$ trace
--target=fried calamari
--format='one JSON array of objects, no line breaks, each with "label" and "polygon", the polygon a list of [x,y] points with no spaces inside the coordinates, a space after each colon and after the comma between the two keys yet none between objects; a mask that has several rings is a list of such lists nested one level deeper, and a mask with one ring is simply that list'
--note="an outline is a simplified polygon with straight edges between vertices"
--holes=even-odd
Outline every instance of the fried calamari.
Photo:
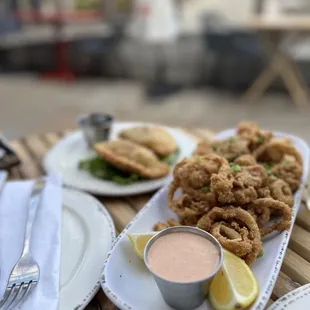
[{"label": "fried calamari", "polygon": [[229,161],[234,161],[238,157],[245,154],[249,154],[248,143],[244,140],[239,139],[241,138],[235,137],[231,137],[224,140],[208,141],[203,141],[198,144],[197,148],[194,153],[194,155],[202,156],[207,154],[214,153],[218,155],[223,157]]},{"label": "fried calamari", "polygon": [[[214,235],[224,248],[229,250],[236,255],[244,259],[249,266],[256,258],[261,250],[262,245],[260,232],[256,222],[248,212],[239,207],[227,206],[229,207],[214,207],[208,214],[203,216],[198,222],[197,227],[209,232]],[[232,232],[233,229],[236,232]]]},{"label": "fried calamari", "polygon": [[282,218],[274,223],[267,227],[264,227],[260,229],[261,236],[264,236],[270,233],[275,230],[281,231],[289,229],[291,224],[291,219],[292,215],[291,208],[286,204],[280,201],[272,199],[273,198],[263,198],[253,201],[250,205],[250,207],[256,209],[262,209],[267,208],[271,211],[274,210],[282,215]]},{"label": "fried calamari", "polygon": [[205,214],[213,207],[216,205],[216,198],[214,193],[209,192],[204,194],[204,199],[200,200],[187,194],[182,194],[179,198],[175,198],[175,192],[176,188],[175,183],[172,182],[169,189],[168,196],[168,205],[171,210],[176,214],[177,214],[182,224],[188,226],[195,226],[200,218]]},{"label": "fried calamari", "polygon": [[302,172],[302,166],[293,156],[285,155],[282,161],[271,168],[271,173],[277,177],[285,181],[290,187],[293,192],[297,190],[299,188],[301,180]]},{"label": "fried calamari", "polygon": [[210,182],[211,176],[219,171],[222,166],[229,167],[228,162],[223,158],[215,154],[211,154],[203,156],[195,156],[183,160],[175,166],[173,174],[174,180],[172,185],[174,193],[179,187],[183,193],[195,198],[199,200],[209,200],[210,193]]},{"label": "fried calamari", "polygon": [[251,152],[252,152],[258,148],[271,140],[273,136],[272,132],[268,131],[264,131],[260,129],[257,125],[257,124],[250,122],[241,122],[238,124],[237,131],[237,136],[238,136],[242,139],[248,142],[248,146]]},{"label": "fried calamari", "polygon": [[288,155],[292,156],[301,166],[302,164],[302,159],[300,153],[296,149],[289,139],[285,138],[274,138],[269,142],[262,145],[253,152],[253,156],[255,157],[257,161],[265,163],[279,163],[284,160],[285,156]]},{"label": "fried calamari", "polygon": [[222,204],[239,204],[241,205],[246,204],[258,198],[257,189],[263,185],[265,180],[267,176],[265,169],[259,165],[247,166],[242,167],[234,164],[229,167],[224,167],[220,170],[218,174],[213,174],[211,178],[211,188],[212,192],[216,193],[218,201]]},{"label": "fried calamari", "polygon": [[242,207],[254,218],[259,228],[261,228],[265,227],[268,223],[270,219],[271,213],[270,209],[266,207],[264,208],[257,208],[249,204]]},{"label": "fried calamari", "polygon": [[256,160],[253,156],[248,154],[249,155],[243,155],[239,157],[234,160],[234,163],[241,166],[252,166],[257,164]]},{"label": "fried calamari", "polygon": [[121,140],[113,140],[115,141],[110,141],[98,143],[95,145],[95,149],[98,154],[104,158],[107,162],[120,169],[124,171],[133,172],[138,174],[143,177],[152,179],[161,177],[166,176],[169,172],[169,166],[159,161],[155,154],[150,150],[135,143],[129,141]]},{"label": "fried calamari", "polygon": [[282,179],[281,179],[274,177],[269,177],[267,182],[268,182],[269,187],[270,191],[270,196],[274,199],[283,202],[289,206],[292,207],[294,202],[292,191],[288,183],[287,183]]},{"label": "fried calamari", "polygon": [[158,223],[154,224],[153,229],[155,231],[160,231],[170,227],[180,226],[180,223],[174,219],[172,218],[168,218],[170,219],[167,219],[165,223],[163,222],[156,222]]},{"label": "fried calamari", "polygon": [[146,147],[151,149],[154,153],[160,156],[166,156],[170,154],[175,152],[177,149],[176,141],[174,139],[167,131],[162,128],[158,127],[146,127],[140,126],[142,127],[131,127],[120,132],[119,136],[123,139],[129,140],[138,144]]}]

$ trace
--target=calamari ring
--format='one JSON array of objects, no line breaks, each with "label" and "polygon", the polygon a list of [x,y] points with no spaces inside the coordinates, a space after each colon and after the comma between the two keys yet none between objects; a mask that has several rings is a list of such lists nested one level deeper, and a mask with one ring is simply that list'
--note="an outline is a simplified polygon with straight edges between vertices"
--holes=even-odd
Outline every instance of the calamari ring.
[{"label": "calamari ring", "polygon": [[257,125],[256,123],[248,122],[241,122],[238,124],[237,131],[237,135],[248,142],[250,151],[253,151],[262,145],[269,142],[273,137],[273,133],[269,131],[265,131],[260,129]]},{"label": "calamari ring", "polygon": [[[259,173],[256,171],[256,167],[254,166],[252,167],[242,167],[240,171],[236,172],[230,167],[222,167],[218,174],[213,174],[211,178],[211,191],[216,193],[218,201],[222,204],[237,204],[241,205],[246,204],[252,201],[257,199],[257,193],[253,185],[261,185],[264,181],[258,176],[262,169],[259,169]],[[248,168],[252,168],[249,171]]]},{"label": "calamari ring", "polygon": [[239,165],[242,166],[249,166],[256,165],[257,163],[255,158],[251,155],[247,154],[248,155],[243,155],[239,157],[236,159],[235,159],[234,163]]},{"label": "calamari ring", "polygon": [[270,142],[265,144],[258,148],[253,152],[253,155],[258,161],[274,163],[278,163],[281,162],[285,155],[289,155],[293,156],[300,165],[302,165],[302,158],[300,154],[296,149],[289,139],[285,138],[275,138],[270,141]]},{"label": "calamari ring", "polygon": [[210,233],[217,239],[224,248],[231,252],[233,252],[240,257],[247,255],[252,249],[251,241],[248,238],[248,232],[246,228],[238,228],[224,222],[215,222],[211,227]]},{"label": "calamari ring", "polygon": [[[229,222],[227,223],[237,222],[241,226],[248,230],[248,239],[250,240],[249,244],[251,244],[251,251],[243,257],[242,257],[249,266],[255,260],[259,253],[262,245],[261,241],[261,237],[259,229],[253,217],[246,211],[239,207],[230,206],[221,208],[217,207],[213,208],[208,214],[203,216],[198,222],[197,227],[209,232],[211,232],[213,226],[217,222]],[[236,249],[232,252],[238,255],[238,250],[242,249]],[[239,234],[244,238],[246,236]],[[244,244],[240,243],[240,247]],[[223,246],[225,245],[221,243]]]},{"label": "calamari ring", "polygon": [[283,202],[289,206],[292,207],[294,202],[292,191],[290,187],[284,180],[280,179],[277,179],[269,185],[271,196],[273,199],[278,200]]},{"label": "calamari ring", "polygon": [[174,177],[175,186],[180,187],[184,193],[196,198],[198,200],[209,200],[210,196],[209,192],[207,190],[210,184],[210,179],[213,174],[218,172],[222,166],[229,166],[227,160],[215,154],[207,154],[209,155],[198,157],[191,157],[183,160],[179,163],[176,166],[173,173]]},{"label": "calamari ring", "polygon": [[178,215],[183,223],[187,223],[186,225],[192,226],[196,224],[200,217],[208,212],[212,207],[216,205],[216,199],[215,194],[210,192],[205,194],[209,195],[207,200],[200,201],[186,194],[182,194],[178,199],[174,199],[175,192],[178,188],[176,182],[171,182],[168,193],[168,206],[172,211]]},{"label": "calamari ring", "polygon": [[271,173],[272,173],[281,179],[283,179],[290,187],[292,191],[296,191],[299,188],[301,180],[302,172],[302,165],[300,164],[296,161],[289,161],[285,159],[289,157],[287,156],[286,156],[282,162],[278,164],[271,168]]},{"label": "calamari ring", "polygon": [[266,207],[267,208],[256,208],[250,205],[244,207],[245,210],[250,213],[255,220],[259,228],[261,228],[265,226],[269,222],[271,214],[270,209]]},{"label": "calamari ring", "polygon": [[160,222],[156,222],[158,223],[154,224],[153,229],[155,231],[160,231],[170,227],[180,226],[180,223],[174,219],[172,218],[168,218],[166,221],[166,223]]},{"label": "calamari ring", "polygon": [[274,230],[282,231],[290,228],[291,222],[292,212],[290,207],[286,204],[280,201],[272,199],[273,198],[261,198],[254,201],[250,204],[254,209],[269,208],[271,212],[273,210],[275,210],[278,214],[278,212],[282,214],[282,218],[281,221],[277,222],[266,228],[264,228],[260,229],[261,236],[264,236],[270,233]]}]

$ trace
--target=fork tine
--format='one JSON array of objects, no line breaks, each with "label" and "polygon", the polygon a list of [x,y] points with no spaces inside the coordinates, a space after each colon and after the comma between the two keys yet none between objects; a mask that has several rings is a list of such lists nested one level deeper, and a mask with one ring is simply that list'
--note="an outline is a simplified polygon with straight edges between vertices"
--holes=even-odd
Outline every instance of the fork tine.
[{"label": "fork tine", "polygon": [[18,305],[23,299],[27,291],[28,287],[27,283],[22,283],[20,286],[19,290],[14,300],[12,300],[12,302],[10,306],[10,308],[15,309]]},{"label": "fork tine", "polygon": [[34,282],[30,281],[27,289],[24,295],[25,300],[29,295],[31,295],[32,292],[36,286],[36,282]]},{"label": "fork tine", "polygon": [[[16,299],[20,292],[23,286],[23,282],[21,285],[15,285],[13,289],[14,293],[13,291],[13,296],[10,301],[11,302],[7,302],[6,304],[6,308],[9,309],[11,306],[12,308],[12,305]],[[15,291],[16,293],[14,296]]]},{"label": "fork tine", "polygon": [[15,307],[17,307],[21,301],[22,301],[26,300],[28,296],[30,296],[32,292],[36,286],[36,282],[34,282],[30,281],[26,287],[26,289],[23,294],[19,301],[15,304]]},{"label": "fork tine", "polygon": [[9,288],[7,287],[4,295],[1,301],[0,302],[0,309],[2,309],[2,307],[6,302],[9,298],[12,291],[12,288]]},{"label": "fork tine", "polygon": [[3,304],[3,308],[4,310],[9,309],[9,304],[10,306],[12,302],[15,298],[18,292],[19,288],[19,286],[16,286],[14,283],[11,289],[11,292],[5,303]]}]

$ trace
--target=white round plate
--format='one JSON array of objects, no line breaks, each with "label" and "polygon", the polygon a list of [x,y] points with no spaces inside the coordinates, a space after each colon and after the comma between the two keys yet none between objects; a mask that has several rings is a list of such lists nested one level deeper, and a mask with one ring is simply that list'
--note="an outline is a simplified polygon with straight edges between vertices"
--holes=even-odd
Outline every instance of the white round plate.
[{"label": "white round plate", "polygon": [[100,279],[105,258],[110,249],[115,237],[115,230],[113,222],[108,212],[102,204],[90,195],[69,189],[63,189],[62,236],[61,261],[60,270],[60,293],[59,310],[65,310],[84,309],[97,292],[100,286]]},{"label": "white round plate", "polygon": [[[127,185],[119,185],[110,181],[103,180],[93,177],[89,172],[78,170],[78,164],[80,160],[90,158],[95,155],[95,152],[89,149],[85,141],[81,131],[76,131],[71,135],[64,138],[53,148],[46,155],[43,162],[44,167],[47,172],[57,172],[62,174],[64,184],[70,187],[100,195],[111,196],[122,196],[139,194],[155,190],[163,186],[169,177],[162,178],[154,180],[146,180]],[[171,134],[175,139],[180,151],[179,159],[189,156],[196,147],[196,142],[187,134],[179,130],[167,127],[161,126]],[[115,123],[111,133],[111,139],[116,138],[121,130],[136,126],[160,126],[158,125],[143,123]]]},{"label": "white round plate", "polygon": [[268,308],[268,310],[309,310],[310,308],[310,284],[308,284],[298,288],[282,297],[279,299]]}]

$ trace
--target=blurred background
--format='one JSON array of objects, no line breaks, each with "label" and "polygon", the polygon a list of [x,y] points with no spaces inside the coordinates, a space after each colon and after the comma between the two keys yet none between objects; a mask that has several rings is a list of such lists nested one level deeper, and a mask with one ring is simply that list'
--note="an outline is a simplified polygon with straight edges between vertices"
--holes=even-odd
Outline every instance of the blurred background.
[{"label": "blurred background", "polygon": [[[242,119],[257,121],[261,126],[295,133],[310,141],[309,118],[310,112],[307,89],[310,79],[310,0],[304,0],[75,0],[0,0],[0,131],[10,139],[33,133],[41,133],[73,128],[78,115],[91,112],[111,113],[119,120],[131,120],[157,122],[173,126],[202,127],[218,130],[233,126]],[[276,73],[280,67],[281,79],[276,79],[269,70],[253,89],[248,90],[270,62]],[[265,47],[263,38],[267,38],[273,49]]]}]

